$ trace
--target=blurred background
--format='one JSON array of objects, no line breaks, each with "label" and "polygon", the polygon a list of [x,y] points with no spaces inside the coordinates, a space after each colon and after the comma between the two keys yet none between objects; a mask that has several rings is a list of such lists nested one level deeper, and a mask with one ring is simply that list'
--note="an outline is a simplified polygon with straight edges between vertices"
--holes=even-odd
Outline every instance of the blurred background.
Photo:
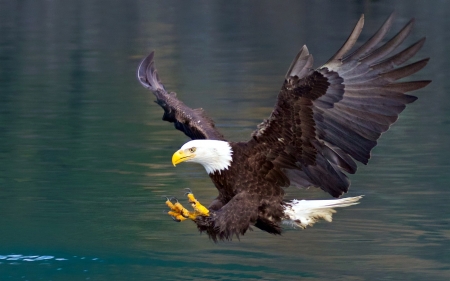
[{"label": "blurred background", "polygon": [[[0,280],[300,280],[450,280],[450,172],[450,103],[448,69],[450,62],[450,2],[446,1],[264,1],[197,1],[91,0],[69,1],[45,0],[0,0]],[[153,101],[154,97],[137,82],[134,72],[140,60],[154,49],[156,65],[167,89],[177,92],[179,98],[192,107],[203,107],[230,141],[246,140],[259,122],[269,116],[289,65],[303,44],[307,44],[317,67],[326,62],[345,41],[361,14],[365,14],[365,26],[359,42],[367,41],[394,9],[397,15],[390,37],[414,16],[417,24],[403,47],[426,36],[428,41],[413,61],[430,56],[431,60],[426,68],[412,77],[416,80],[433,79],[432,85],[413,93],[420,98],[405,110],[393,128],[381,138],[368,166],[361,165],[357,174],[351,176],[352,186],[348,196],[365,195],[360,205],[339,210],[332,223],[322,222],[307,230],[286,230],[283,236],[275,237],[258,230],[249,232],[239,241],[215,244],[199,233],[192,222],[174,223],[168,215],[162,194],[176,196],[184,203],[183,188],[191,188],[201,202],[208,203],[218,194],[202,167],[194,165],[171,166],[171,154],[188,140],[169,123],[161,121],[162,111]],[[288,198],[329,198],[328,194],[316,189],[304,191],[287,188]]]}]

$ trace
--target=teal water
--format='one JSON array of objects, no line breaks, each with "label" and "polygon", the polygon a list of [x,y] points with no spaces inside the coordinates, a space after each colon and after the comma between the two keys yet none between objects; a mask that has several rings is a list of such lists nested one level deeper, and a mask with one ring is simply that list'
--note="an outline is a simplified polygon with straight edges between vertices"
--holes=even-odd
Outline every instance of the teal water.
[{"label": "teal water", "polygon": [[[444,1],[431,4],[421,1],[285,1],[279,3],[264,1],[179,1],[0,1],[0,280],[350,280],[450,280],[450,274],[450,110],[449,80],[446,76],[450,62],[449,4]],[[398,30],[413,16],[418,22],[407,44],[427,35],[427,43],[416,59],[432,56],[430,64],[413,78],[434,80],[428,87],[415,93],[420,99],[407,108],[393,128],[381,138],[368,166],[361,166],[353,179],[349,196],[366,195],[360,205],[338,211],[332,223],[320,223],[307,230],[288,230],[281,238],[256,230],[248,233],[238,242],[215,244],[198,233],[193,222],[175,223],[166,215],[163,195],[174,195],[183,200],[183,188],[190,187],[201,202],[209,202],[217,193],[202,168],[194,165],[171,166],[171,154],[188,139],[169,124],[160,120],[163,112],[153,101],[154,97],[135,80],[135,69],[141,58],[152,50],[156,50],[156,64],[166,88],[178,93],[179,98],[192,107],[203,107],[230,140],[245,140],[261,120],[269,115],[289,64],[302,45],[307,44],[318,65],[325,62],[343,43],[362,12],[366,15],[366,25],[361,39],[368,39],[394,8],[399,13],[394,28]],[[297,198],[329,198],[319,190],[300,191],[289,188],[288,195]]]}]

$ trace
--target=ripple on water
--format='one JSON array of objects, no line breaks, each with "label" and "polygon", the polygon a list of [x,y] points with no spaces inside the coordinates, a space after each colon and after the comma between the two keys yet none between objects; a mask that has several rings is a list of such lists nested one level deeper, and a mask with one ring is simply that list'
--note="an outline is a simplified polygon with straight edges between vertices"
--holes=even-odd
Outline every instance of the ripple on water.
[{"label": "ripple on water", "polygon": [[[48,261],[52,260],[57,261],[65,261],[69,260],[67,258],[57,257],[49,255],[26,255],[14,254],[10,254],[8,255],[0,255],[0,263],[12,263],[16,264],[21,261],[27,262]],[[91,260],[98,260],[98,258],[94,258]],[[79,259],[83,259],[86,257],[83,257]]]}]

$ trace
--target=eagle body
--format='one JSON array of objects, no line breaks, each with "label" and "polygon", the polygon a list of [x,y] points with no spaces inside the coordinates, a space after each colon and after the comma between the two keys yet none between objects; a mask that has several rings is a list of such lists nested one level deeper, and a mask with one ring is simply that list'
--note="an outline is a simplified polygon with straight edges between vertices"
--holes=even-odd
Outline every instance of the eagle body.
[{"label": "eagle body", "polygon": [[[218,233],[218,238],[222,239],[245,233],[246,230],[252,225],[273,234],[281,234],[280,223],[284,217],[283,204],[284,191],[281,187],[286,185],[285,181],[282,186],[278,178],[271,178],[267,175],[273,170],[273,164],[262,155],[256,158],[249,157],[249,152],[252,153],[248,143],[237,142],[239,143],[230,143],[233,151],[233,159],[229,168],[225,170],[215,172],[209,175],[211,179],[218,191],[219,195],[208,208],[212,211],[214,217],[221,213],[223,206],[228,204],[228,208],[235,206],[237,212],[229,215],[239,216],[239,222],[246,224],[244,225],[238,225],[236,220],[224,219],[225,225],[221,225],[224,231]],[[209,224],[210,218],[199,217],[198,222],[198,226],[201,231],[206,231],[211,237],[217,233],[213,230],[218,224]],[[227,221],[233,221],[231,225],[226,224]]]},{"label": "eagle body", "polygon": [[336,198],[346,193],[350,185],[348,175],[357,172],[356,162],[367,164],[371,153],[382,133],[386,132],[409,103],[413,102],[418,98],[404,93],[424,88],[430,81],[397,82],[402,78],[410,76],[424,67],[429,59],[423,59],[413,63],[401,66],[415,55],[425,42],[425,37],[399,51],[399,47],[412,30],[414,19],[388,41],[383,41],[392,24],[394,17],[393,13],[375,34],[367,42],[354,49],[364,23],[363,15],[359,20],[345,43],[328,62],[318,68],[313,69],[313,58],[305,45],[298,53],[287,72],[271,115],[258,126],[248,141],[228,142],[202,109],[192,109],[179,100],[174,93],[166,91],[154,66],[153,52],[142,61],[137,72],[140,83],[154,93],[157,102],[164,110],[163,120],[174,123],[175,128],[183,132],[192,139],[181,147],[172,157],[173,165],[183,162],[195,162],[203,165],[218,191],[218,197],[208,206],[209,214],[196,216],[194,220],[201,232],[205,232],[214,240],[230,240],[243,234],[253,226],[273,234],[281,234],[283,223],[303,228],[311,225],[320,219],[330,221],[335,208],[357,204],[361,196],[327,200],[299,200],[285,201],[283,189],[292,186],[300,188],[317,187]]}]

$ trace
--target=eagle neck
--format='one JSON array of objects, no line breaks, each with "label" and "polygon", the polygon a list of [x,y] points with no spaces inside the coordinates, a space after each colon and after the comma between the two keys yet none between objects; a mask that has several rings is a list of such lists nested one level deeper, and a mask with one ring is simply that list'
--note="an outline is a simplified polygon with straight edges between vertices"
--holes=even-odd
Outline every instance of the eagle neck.
[{"label": "eagle neck", "polygon": [[208,153],[207,157],[203,157],[200,162],[204,167],[207,173],[211,175],[216,173],[221,174],[227,171],[230,167],[232,163],[233,159],[233,150],[229,142],[224,141],[210,140],[205,140],[202,142],[206,142],[211,145],[210,149]]},{"label": "eagle neck", "polygon": [[236,193],[235,180],[241,176],[244,171],[242,169],[244,168],[242,164],[242,151],[239,143],[234,143],[229,143],[231,147],[233,152],[232,156],[232,160],[228,168],[220,171],[216,171],[212,173],[209,173],[209,175],[222,197],[231,199]]}]

